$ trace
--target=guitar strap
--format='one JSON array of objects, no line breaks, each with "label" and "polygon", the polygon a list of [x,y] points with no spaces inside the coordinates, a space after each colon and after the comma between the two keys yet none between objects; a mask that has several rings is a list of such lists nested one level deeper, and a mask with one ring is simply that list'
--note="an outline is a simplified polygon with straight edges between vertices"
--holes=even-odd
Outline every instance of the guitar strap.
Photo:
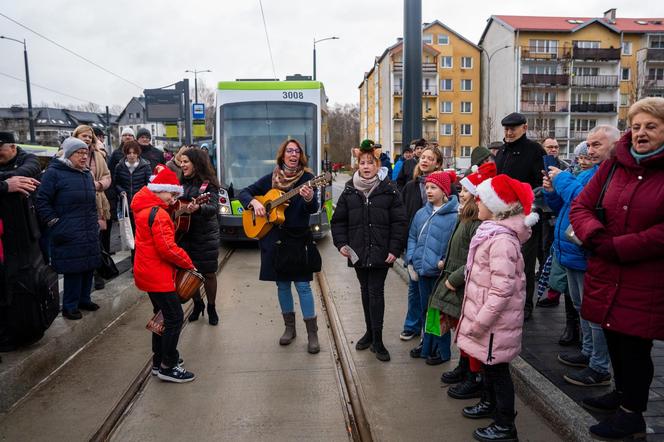
[{"label": "guitar strap", "polygon": [[209,180],[204,180],[199,189],[199,193],[201,194],[205,193],[205,191],[207,188],[209,184]]}]

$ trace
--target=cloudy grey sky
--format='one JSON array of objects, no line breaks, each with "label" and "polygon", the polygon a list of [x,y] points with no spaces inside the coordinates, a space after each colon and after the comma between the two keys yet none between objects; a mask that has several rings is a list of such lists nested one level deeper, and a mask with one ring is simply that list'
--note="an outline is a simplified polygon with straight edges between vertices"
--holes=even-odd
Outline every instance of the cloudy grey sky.
[{"label": "cloudy grey sky", "polygon": [[[211,69],[213,73],[200,76],[210,87],[220,80],[273,77],[258,0],[188,0],[119,0],[107,1],[57,0],[4,0],[0,12],[144,88],[160,87],[182,79],[186,69]],[[403,0],[262,0],[277,77],[295,73],[310,75],[312,70],[312,40],[335,35],[341,39],[318,43],[317,75],[324,82],[331,103],[354,103],[359,101],[357,87],[376,56],[403,34]],[[1,16],[0,34],[28,41],[33,104],[60,102],[64,104],[82,102],[33,86],[40,85],[88,101],[103,105],[126,104],[130,97],[141,93],[142,89],[117,78],[81,60]],[[474,0],[422,0],[424,23],[438,19],[472,41],[477,42],[491,14],[599,16],[608,8],[616,7],[619,17],[664,17],[664,2],[637,2],[629,0],[597,1],[562,0],[551,2],[521,0],[486,1]],[[24,78],[22,47],[15,43],[0,39],[0,106],[26,103],[25,84],[5,76]]]}]

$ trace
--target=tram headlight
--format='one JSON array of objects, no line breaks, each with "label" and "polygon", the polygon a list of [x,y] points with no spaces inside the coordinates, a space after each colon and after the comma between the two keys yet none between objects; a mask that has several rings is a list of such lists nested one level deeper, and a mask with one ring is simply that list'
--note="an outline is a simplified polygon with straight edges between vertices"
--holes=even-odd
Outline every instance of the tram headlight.
[{"label": "tram headlight", "polygon": [[229,206],[225,205],[221,205],[223,206],[220,206],[220,212],[223,216],[224,215],[230,214],[231,210]]},{"label": "tram headlight", "polygon": [[318,225],[314,225],[313,230],[316,232],[320,231],[320,226]]}]

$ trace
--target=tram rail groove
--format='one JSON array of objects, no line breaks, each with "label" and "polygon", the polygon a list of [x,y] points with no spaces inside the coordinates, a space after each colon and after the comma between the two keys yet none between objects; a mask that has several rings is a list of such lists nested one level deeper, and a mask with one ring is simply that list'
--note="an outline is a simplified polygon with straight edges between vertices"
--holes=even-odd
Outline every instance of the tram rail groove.
[{"label": "tram rail groove", "polygon": [[[107,416],[95,434],[90,439],[91,442],[101,442],[108,441],[126,414],[131,408],[137,398],[147,383],[151,376],[152,357],[149,357],[145,364],[139,373],[131,383],[125,392]],[[221,271],[230,258],[235,249],[231,248],[225,254],[220,261],[217,271],[217,274]],[[189,317],[193,309],[193,302],[190,302],[184,312],[185,319]],[[184,322],[182,329],[184,330],[189,323],[188,320]]]},{"label": "tram rail groove", "polygon": [[350,404],[349,416],[353,440],[361,442],[370,442],[374,440],[364,407],[365,399],[357,373],[356,367],[352,358],[350,348],[345,338],[345,334],[343,331],[343,326],[334,302],[330,294],[329,285],[324,270],[315,274],[321,291],[321,297],[322,297],[333,338],[333,343],[341,369],[345,386]]}]

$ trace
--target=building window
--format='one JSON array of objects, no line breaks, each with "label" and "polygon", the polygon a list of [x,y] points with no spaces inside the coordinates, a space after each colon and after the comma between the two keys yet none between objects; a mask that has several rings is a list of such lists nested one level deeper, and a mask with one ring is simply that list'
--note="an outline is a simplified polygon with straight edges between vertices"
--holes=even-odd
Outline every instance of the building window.
[{"label": "building window", "polygon": [[451,101],[444,101],[442,102],[441,103],[441,113],[452,113],[453,111],[453,106]]},{"label": "building window", "polygon": [[598,41],[574,41],[574,47],[578,48],[591,49],[599,49],[600,47],[600,42]]},{"label": "building window", "polygon": [[137,119],[140,119],[140,113],[138,112],[135,114]]},{"label": "building window", "polygon": [[663,80],[664,78],[664,68],[650,68],[648,71],[648,75],[647,80]]},{"label": "building window", "polygon": [[654,49],[660,48],[664,48],[664,35],[662,34],[656,34],[658,35],[653,35],[649,36],[649,43],[648,47]]},{"label": "building window", "polygon": [[461,90],[464,91],[472,91],[472,80],[470,79],[462,79],[461,82]]},{"label": "building window", "polygon": [[557,52],[558,40],[530,40],[529,45],[530,43],[530,51],[534,53],[547,53],[556,54]]},{"label": "building window", "polygon": [[595,76],[599,75],[599,68],[595,67],[575,67],[574,66],[573,71],[574,76]]},{"label": "building window", "polygon": [[441,45],[449,45],[449,37],[446,35],[438,35],[438,44]]},{"label": "building window", "polygon": [[632,55],[632,42],[623,42],[622,45],[622,55]]},{"label": "building window", "polygon": [[441,150],[444,158],[451,158],[453,155],[453,151],[451,146],[444,146],[440,148],[442,149]]},{"label": "building window", "polygon": [[594,128],[597,124],[597,120],[591,119],[571,119],[571,127],[573,131],[581,132],[585,132],[589,131]]},{"label": "building window", "polygon": [[629,81],[630,79],[630,68],[622,68],[621,71],[621,80],[624,81]]},{"label": "building window", "polygon": [[433,36],[430,34],[423,34],[423,42],[428,44],[432,44],[433,40]]},{"label": "building window", "polygon": [[470,124],[461,124],[460,127],[460,134],[465,136],[469,136],[472,135],[472,125]]},{"label": "building window", "polygon": [[130,113],[132,112],[128,113],[128,117],[129,119],[133,119],[134,117],[134,113]]},{"label": "building window", "polygon": [[441,82],[441,91],[452,91],[453,89],[452,83],[452,79],[442,79]]},{"label": "building window", "polygon": [[629,106],[629,94],[620,94],[620,106],[626,107],[624,106]]},{"label": "building window", "polygon": [[472,113],[472,102],[467,102],[463,101],[462,103],[461,101],[461,113]]},{"label": "building window", "polygon": [[451,56],[442,56],[441,59],[441,68],[449,69],[453,67],[453,57]]},{"label": "building window", "polygon": [[445,123],[447,124],[441,124],[440,129],[440,131],[441,135],[451,136],[453,133],[453,125],[451,124]]},{"label": "building window", "polygon": [[471,155],[472,147],[470,146],[461,146],[460,151],[461,157],[470,157]]},{"label": "building window", "polygon": [[461,68],[470,69],[472,69],[473,65],[473,58],[471,57],[461,57]]}]

